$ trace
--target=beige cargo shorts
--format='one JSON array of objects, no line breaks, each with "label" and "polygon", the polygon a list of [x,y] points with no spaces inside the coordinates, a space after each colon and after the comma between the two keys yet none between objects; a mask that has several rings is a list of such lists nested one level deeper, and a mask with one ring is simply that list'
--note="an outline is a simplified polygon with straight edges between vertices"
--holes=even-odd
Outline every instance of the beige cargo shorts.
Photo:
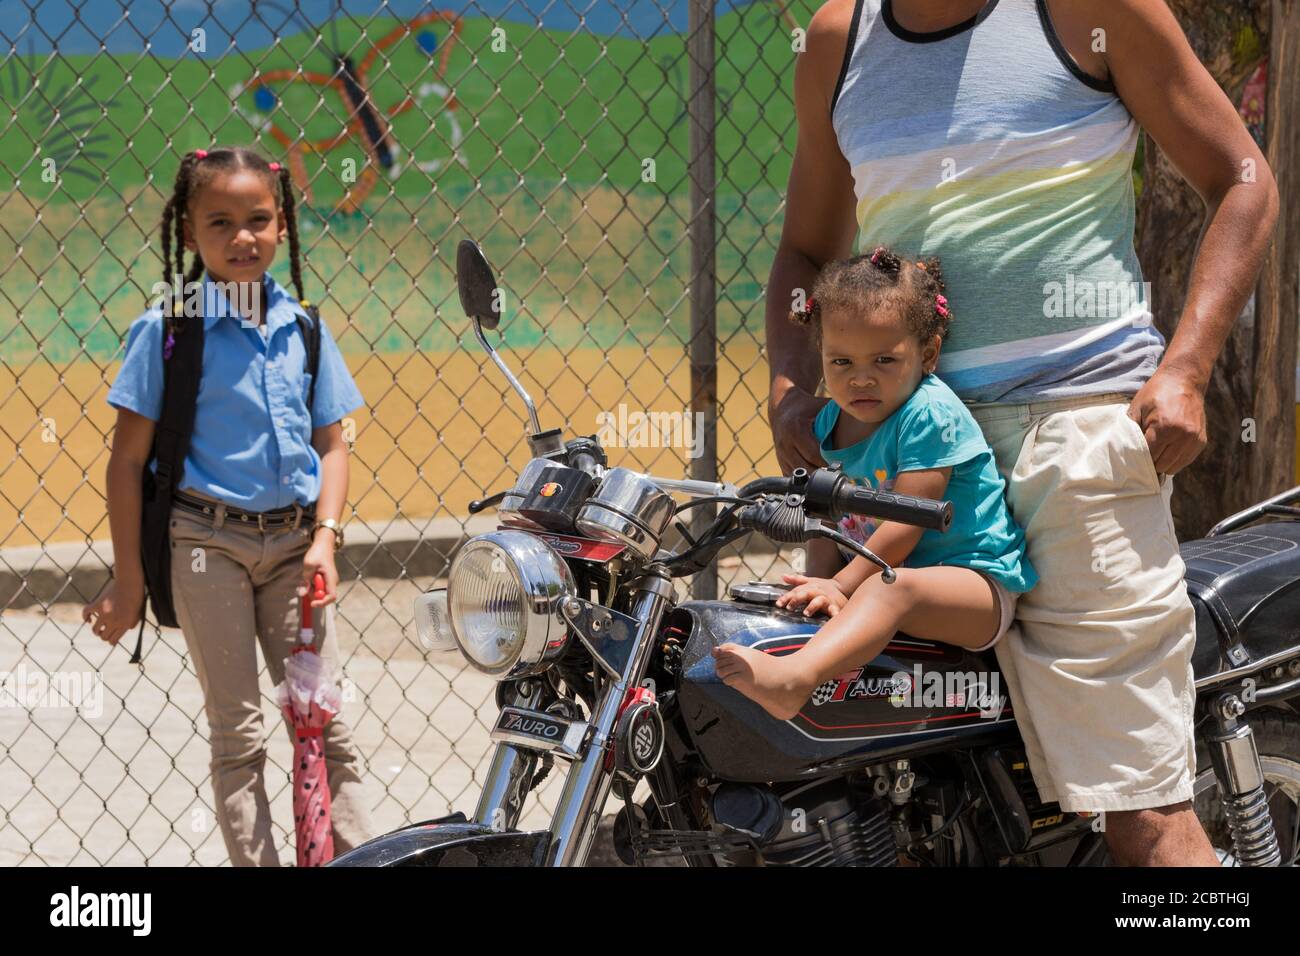
[{"label": "beige cargo shorts", "polygon": [[1113,394],[1021,404],[968,405],[994,452],[1013,516],[1026,531],[1027,554],[1041,582],[1017,601],[1016,620],[996,648],[1040,797],[1069,811],[1121,811],[1162,807],[1191,799],[1195,768],[1193,648],[1196,628],[1170,510],[1173,478],[1157,474],[1142,428],[1127,415],[1130,395]]}]

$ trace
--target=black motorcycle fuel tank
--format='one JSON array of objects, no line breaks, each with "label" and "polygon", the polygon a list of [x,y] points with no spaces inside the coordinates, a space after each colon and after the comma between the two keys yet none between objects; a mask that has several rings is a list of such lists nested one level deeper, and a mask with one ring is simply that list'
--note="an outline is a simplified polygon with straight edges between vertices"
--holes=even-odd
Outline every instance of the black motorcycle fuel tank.
[{"label": "black motorcycle fuel tank", "polygon": [[813,636],[826,618],[805,618],[802,613],[736,601],[688,601],[675,608],[666,623],[667,633],[683,643],[678,694],[681,715],[693,746],[708,769],[722,779],[741,782],[770,782],[796,780],[873,763],[893,756],[947,749],[1015,736],[1015,721],[1006,685],[991,652],[977,655],[960,648],[898,634],[873,662],[822,684],[792,721],[778,720],[718,678],[711,650],[728,641],[779,656],[795,652]]}]

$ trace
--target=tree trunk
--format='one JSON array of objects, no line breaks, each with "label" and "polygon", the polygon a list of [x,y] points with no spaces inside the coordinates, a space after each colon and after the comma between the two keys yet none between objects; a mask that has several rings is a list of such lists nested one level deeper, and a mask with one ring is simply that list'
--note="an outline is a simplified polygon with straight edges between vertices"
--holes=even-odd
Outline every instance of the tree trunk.
[{"label": "tree trunk", "polygon": [[[1295,271],[1296,183],[1287,166],[1296,165],[1296,10],[1300,0],[1167,0],[1202,63],[1236,104],[1247,79],[1265,56],[1272,54],[1267,110],[1268,160],[1283,189],[1279,240],[1290,216],[1292,246],[1273,245],[1256,297],[1256,305],[1234,326],[1216,366],[1206,395],[1207,445],[1199,458],[1176,476],[1173,512],[1180,541],[1201,536],[1219,519],[1294,485],[1296,337]],[[1206,208],[1149,137],[1145,137],[1144,174],[1137,219],[1137,249],[1146,278],[1153,285],[1155,325],[1170,340],[1183,307],[1195,252],[1205,223]],[[1254,420],[1254,442],[1243,441],[1247,418]]]},{"label": "tree trunk", "polygon": [[1280,433],[1274,450],[1257,455],[1256,479],[1264,497],[1292,487],[1300,481],[1296,471],[1296,385],[1300,375],[1297,365],[1297,341],[1300,331],[1300,168],[1300,0],[1272,0],[1272,13],[1266,131],[1266,158],[1279,184],[1280,210],[1275,239],[1266,259],[1257,294],[1256,361],[1257,375],[1276,385],[1276,395],[1269,391],[1267,403],[1261,394],[1259,416],[1278,415]]}]

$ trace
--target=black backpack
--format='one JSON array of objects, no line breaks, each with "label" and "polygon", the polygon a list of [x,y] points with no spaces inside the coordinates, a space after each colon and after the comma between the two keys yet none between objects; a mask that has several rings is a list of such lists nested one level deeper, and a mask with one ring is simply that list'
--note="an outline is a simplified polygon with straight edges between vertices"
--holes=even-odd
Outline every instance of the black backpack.
[{"label": "black backpack", "polygon": [[[164,322],[163,400],[160,418],[156,425],[149,461],[144,466],[142,480],[143,497],[140,541],[142,562],[148,600],[158,625],[164,627],[178,627],[171,589],[171,548],[169,526],[173,495],[179,486],[193,428],[202,368],[204,329],[202,316],[183,323]],[[309,413],[313,404],[319,365],[321,335],[319,310],[309,303],[305,307],[310,317],[295,316],[306,346],[306,365],[312,377],[307,402]],[[145,620],[142,616],[135,649],[129,662],[139,664]],[[173,329],[171,356],[166,356],[167,329]],[[148,466],[156,461],[156,472]]]}]

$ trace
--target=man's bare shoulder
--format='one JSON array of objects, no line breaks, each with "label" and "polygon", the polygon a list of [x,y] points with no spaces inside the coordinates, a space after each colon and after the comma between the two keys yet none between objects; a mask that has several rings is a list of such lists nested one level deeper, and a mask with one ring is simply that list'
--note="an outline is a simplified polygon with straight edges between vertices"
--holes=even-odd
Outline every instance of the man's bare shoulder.
[{"label": "man's bare shoulder", "polygon": [[1112,79],[1111,74],[1118,71],[1110,60],[1114,51],[1126,46],[1140,50],[1143,58],[1160,55],[1159,50],[1175,40],[1175,46],[1185,46],[1182,28],[1166,0],[1107,0],[1101,4],[1093,0],[1047,0],[1048,10],[1060,39],[1076,62],[1087,72],[1101,79]]},{"label": "man's bare shoulder", "polygon": [[856,8],[855,0],[829,0],[815,12],[809,25],[807,51],[817,56],[828,55],[834,58],[841,58],[846,48]]},{"label": "man's bare shoulder", "polygon": [[828,0],[815,13],[808,26],[806,50],[801,57],[802,65],[812,74],[827,103],[837,81],[846,51],[856,8],[856,0]]},{"label": "man's bare shoulder", "polygon": [[842,43],[846,41],[856,7],[856,0],[828,0],[814,14],[809,26],[809,36],[838,37]]}]

